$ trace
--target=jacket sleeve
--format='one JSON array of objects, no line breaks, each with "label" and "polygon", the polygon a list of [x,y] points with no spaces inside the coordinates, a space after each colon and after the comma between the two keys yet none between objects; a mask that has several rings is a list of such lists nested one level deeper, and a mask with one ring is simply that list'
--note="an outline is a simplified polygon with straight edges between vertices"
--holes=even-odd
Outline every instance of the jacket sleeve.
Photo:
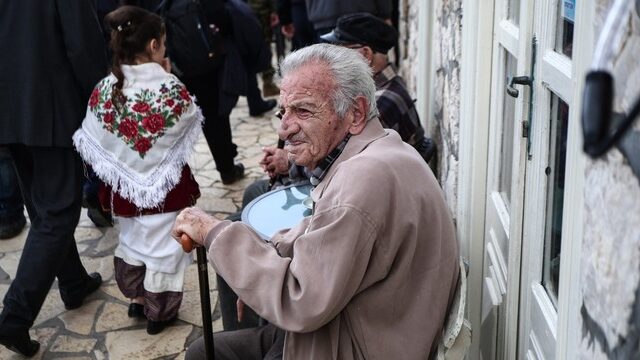
[{"label": "jacket sleeve", "polygon": [[62,35],[67,56],[71,64],[75,78],[79,85],[83,95],[87,100],[95,84],[106,75],[107,70],[106,49],[93,1],[86,0],[57,0],[56,4]]},{"label": "jacket sleeve", "polygon": [[315,215],[309,224],[311,231],[305,232],[302,226],[291,229],[289,233],[276,235],[291,238],[278,241],[278,250],[273,244],[262,241],[254,232],[241,223],[226,224],[224,230],[211,234],[216,238],[210,239],[209,258],[217,272],[222,276],[242,300],[268,321],[288,331],[301,332],[313,331],[323,326],[340,313],[358,291],[367,268],[375,237],[375,228],[366,215],[344,205]]}]

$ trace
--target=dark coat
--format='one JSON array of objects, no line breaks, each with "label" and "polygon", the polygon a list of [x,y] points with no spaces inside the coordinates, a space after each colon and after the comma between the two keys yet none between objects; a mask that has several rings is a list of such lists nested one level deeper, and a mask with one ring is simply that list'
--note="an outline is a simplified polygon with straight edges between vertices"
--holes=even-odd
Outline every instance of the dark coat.
[{"label": "dark coat", "polygon": [[33,146],[72,147],[71,136],[83,120],[88,99],[93,87],[107,72],[105,45],[97,19],[93,1],[87,0],[0,0],[0,144],[18,143]]}]

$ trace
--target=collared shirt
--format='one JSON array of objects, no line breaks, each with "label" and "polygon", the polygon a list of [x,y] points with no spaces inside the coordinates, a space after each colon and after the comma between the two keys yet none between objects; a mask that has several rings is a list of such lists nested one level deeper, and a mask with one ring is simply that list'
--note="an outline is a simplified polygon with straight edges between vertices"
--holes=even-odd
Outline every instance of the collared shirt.
[{"label": "collared shirt", "polygon": [[395,130],[399,133],[403,141],[415,147],[417,144],[421,143],[424,137],[424,130],[421,125],[413,100],[408,92],[404,81],[402,77],[398,75],[393,65],[389,63],[384,69],[374,75],[374,79],[376,87],[376,102],[380,114],[379,117],[383,127]]},{"label": "collared shirt", "polygon": [[311,171],[310,183],[314,186],[318,185],[322,180],[330,168],[336,160],[340,155],[346,146],[352,134],[347,134],[343,140],[322,160],[319,163],[316,168]]}]

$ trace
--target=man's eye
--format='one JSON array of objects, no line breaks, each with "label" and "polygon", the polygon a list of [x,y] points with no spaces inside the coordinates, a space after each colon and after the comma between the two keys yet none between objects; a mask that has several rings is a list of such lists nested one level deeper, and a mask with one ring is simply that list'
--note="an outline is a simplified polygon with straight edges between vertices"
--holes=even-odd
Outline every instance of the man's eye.
[{"label": "man's eye", "polygon": [[312,112],[306,109],[303,108],[299,108],[295,110],[296,113],[299,118],[304,119],[311,117],[313,114]]}]

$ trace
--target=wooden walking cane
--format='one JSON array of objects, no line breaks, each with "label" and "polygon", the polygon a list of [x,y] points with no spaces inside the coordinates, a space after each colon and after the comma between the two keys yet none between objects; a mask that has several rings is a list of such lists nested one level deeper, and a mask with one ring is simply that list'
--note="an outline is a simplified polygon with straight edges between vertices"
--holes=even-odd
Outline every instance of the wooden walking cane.
[{"label": "wooden walking cane", "polygon": [[[200,296],[201,307],[203,326],[203,334],[205,349],[206,359],[214,360],[214,349],[211,310],[208,274],[208,264],[206,254],[206,249],[202,246],[196,248]],[[193,249],[195,244],[191,238],[186,234],[182,234],[181,239],[181,244],[184,251],[190,253]]]}]

